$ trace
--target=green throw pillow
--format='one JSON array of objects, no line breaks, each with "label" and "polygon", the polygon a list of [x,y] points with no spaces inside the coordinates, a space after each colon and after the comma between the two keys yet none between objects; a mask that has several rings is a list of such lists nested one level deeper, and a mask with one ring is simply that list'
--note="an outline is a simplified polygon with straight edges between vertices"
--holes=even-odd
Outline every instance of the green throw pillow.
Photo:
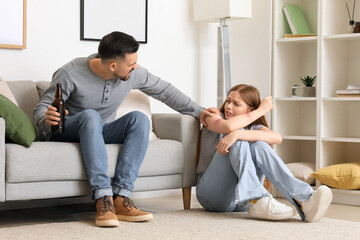
[{"label": "green throw pillow", "polygon": [[17,106],[7,98],[0,94],[0,115],[5,121],[5,133],[6,137],[10,139],[14,142],[22,145],[28,147],[30,147],[36,136],[36,131],[32,123],[26,114]]}]

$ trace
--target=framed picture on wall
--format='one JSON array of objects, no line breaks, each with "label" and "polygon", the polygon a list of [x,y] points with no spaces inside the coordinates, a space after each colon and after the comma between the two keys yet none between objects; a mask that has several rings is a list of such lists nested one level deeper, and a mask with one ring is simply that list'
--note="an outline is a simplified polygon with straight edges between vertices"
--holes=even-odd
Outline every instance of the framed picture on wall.
[{"label": "framed picture on wall", "polygon": [[81,25],[80,32],[80,40],[100,41],[105,35],[114,31],[120,31],[128,34],[132,36],[140,43],[147,43],[147,0],[81,0],[81,17],[80,21]]},{"label": "framed picture on wall", "polygon": [[25,49],[26,47],[26,0],[0,0],[0,48],[4,48]]}]

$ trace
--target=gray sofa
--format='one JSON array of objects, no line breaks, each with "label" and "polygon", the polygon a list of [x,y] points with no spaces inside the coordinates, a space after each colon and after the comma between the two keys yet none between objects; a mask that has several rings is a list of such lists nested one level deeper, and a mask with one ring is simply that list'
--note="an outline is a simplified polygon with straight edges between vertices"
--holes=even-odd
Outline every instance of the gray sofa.
[{"label": "gray sofa", "polygon": [[[53,199],[84,196],[90,196],[91,192],[82,160],[79,143],[46,142],[36,141],[28,148],[12,143],[5,143],[5,121],[0,116],[0,205],[12,201],[42,199]],[[187,115],[177,114],[152,114],[153,127],[158,139],[150,141],[149,147],[135,184],[135,192],[183,188],[184,209],[190,208],[191,187],[196,184],[195,162],[197,141],[199,132],[199,123],[197,119]],[[39,82],[27,81],[8,81],[7,83],[21,109],[32,119],[32,109],[40,99],[39,89]],[[107,149],[109,165],[108,174],[113,177],[118,154],[121,147],[121,144],[107,144]]]}]

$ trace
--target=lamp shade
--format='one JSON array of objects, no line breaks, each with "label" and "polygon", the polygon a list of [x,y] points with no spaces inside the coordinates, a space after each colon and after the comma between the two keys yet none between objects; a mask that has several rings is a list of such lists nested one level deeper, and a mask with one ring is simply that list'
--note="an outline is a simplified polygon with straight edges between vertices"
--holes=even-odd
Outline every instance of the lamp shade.
[{"label": "lamp shade", "polygon": [[245,18],[252,18],[252,3],[251,5],[252,0],[193,0],[194,6],[194,21],[205,21],[212,22],[219,21],[219,19],[233,20]]}]

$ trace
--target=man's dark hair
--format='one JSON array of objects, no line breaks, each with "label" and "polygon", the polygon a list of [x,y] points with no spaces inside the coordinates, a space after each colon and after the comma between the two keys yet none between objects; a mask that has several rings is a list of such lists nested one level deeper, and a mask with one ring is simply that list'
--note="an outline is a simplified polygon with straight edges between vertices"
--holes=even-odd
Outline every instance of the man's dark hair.
[{"label": "man's dark hair", "polygon": [[101,41],[98,48],[98,53],[103,60],[117,58],[125,58],[125,54],[128,53],[133,53],[137,52],[139,48],[139,44],[134,37],[131,36],[122,32],[119,32],[115,31],[104,36]]}]

